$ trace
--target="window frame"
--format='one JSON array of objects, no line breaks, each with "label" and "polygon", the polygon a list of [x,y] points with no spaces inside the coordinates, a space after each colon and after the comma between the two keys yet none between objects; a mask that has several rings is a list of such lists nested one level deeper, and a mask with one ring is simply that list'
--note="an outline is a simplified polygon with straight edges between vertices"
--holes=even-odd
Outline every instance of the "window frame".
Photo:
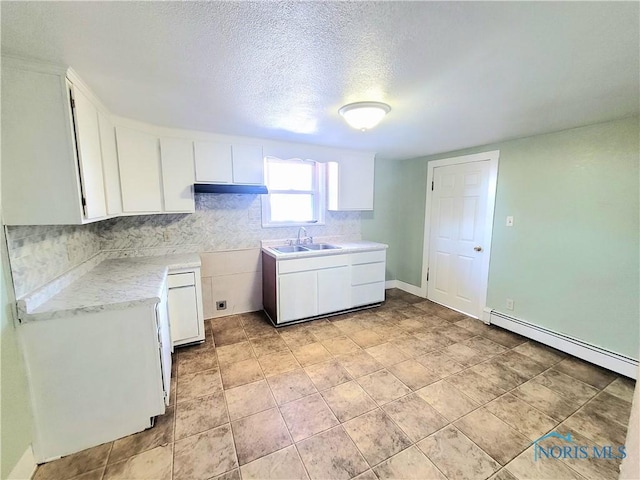
[{"label": "window frame", "polygon": [[[325,224],[326,198],[326,173],[325,164],[309,159],[294,158],[284,159],[276,157],[268,156],[264,158],[265,180],[268,189],[268,193],[262,196],[262,227],[266,228],[323,225]],[[313,163],[313,190],[277,190],[269,188],[268,167],[268,162],[273,162],[285,164],[300,163]],[[314,198],[313,206],[314,220],[304,222],[290,221],[271,221],[271,207],[270,196],[273,194],[289,194],[312,195]]]}]

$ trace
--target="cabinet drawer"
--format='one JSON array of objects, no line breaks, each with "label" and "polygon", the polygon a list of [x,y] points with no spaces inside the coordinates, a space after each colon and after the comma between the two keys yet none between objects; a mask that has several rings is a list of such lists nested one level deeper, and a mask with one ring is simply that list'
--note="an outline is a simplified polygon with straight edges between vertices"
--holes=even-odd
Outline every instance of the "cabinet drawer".
[{"label": "cabinet drawer", "polygon": [[386,250],[378,250],[369,252],[355,253],[351,254],[351,261],[352,265],[364,264],[368,263],[383,262],[386,260]]},{"label": "cabinet drawer", "polygon": [[354,307],[377,303],[384,301],[385,291],[385,282],[377,282],[379,283],[365,284],[367,285],[354,286],[351,288],[352,306]]},{"label": "cabinet drawer", "polygon": [[385,262],[380,262],[376,263],[372,263],[357,265],[353,265],[351,271],[351,285],[354,286],[379,282],[385,280]]},{"label": "cabinet drawer", "polygon": [[278,273],[280,274],[322,269],[343,266],[347,266],[349,263],[348,255],[342,254],[336,255],[326,255],[317,257],[286,260],[282,260],[278,262]]},{"label": "cabinet drawer", "polygon": [[193,272],[186,272],[188,273],[172,274],[168,274],[168,288],[174,288],[195,285],[195,276]]}]

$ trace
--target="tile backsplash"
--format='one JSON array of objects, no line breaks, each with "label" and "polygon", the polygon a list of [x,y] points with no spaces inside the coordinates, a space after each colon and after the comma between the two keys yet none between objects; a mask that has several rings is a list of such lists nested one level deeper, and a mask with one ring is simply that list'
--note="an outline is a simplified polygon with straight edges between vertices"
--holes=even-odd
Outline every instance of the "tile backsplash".
[{"label": "tile backsplash", "polygon": [[[192,214],[154,215],[130,217],[123,217],[101,222],[100,233],[102,249],[115,249],[146,248],[175,245],[197,245],[200,252],[253,248],[260,247],[260,240],[291,238],[296,236],[298,227],[261,228],[261,200],[259,195],[205,194],[196,194],[196,212]],[[325,225],[316,225],[306,228],[310,236],[360,236],[360,212],[327,212]]]},{"label": "tile backsplash", "polygon": [[[192,214],[171,214],[122,217],[82,226],[23,226],[7,227],[8,244],[12,271],[17,299],[52,280],[104,250],[155,249],[171,247],[184,247],[190,251],[207,252],[259,248],[261,240],[295,238],[298,227],[261,228],[261,200],[259,195],[196,194],[196,211]],[[325,225],[314,225],[307,228],[308,234],[315,237],[335,237],[347,240],[361,239],[360,212],[327,212]]]},{"label": "tile backsplash", "polygon": [[82,226],[7,226],[7,239],[11,268],[14,284],[16,298],[19,298],[49,282],[99,253],[101,249],[101,240],[98,234],[99,224],[91,224]]}]

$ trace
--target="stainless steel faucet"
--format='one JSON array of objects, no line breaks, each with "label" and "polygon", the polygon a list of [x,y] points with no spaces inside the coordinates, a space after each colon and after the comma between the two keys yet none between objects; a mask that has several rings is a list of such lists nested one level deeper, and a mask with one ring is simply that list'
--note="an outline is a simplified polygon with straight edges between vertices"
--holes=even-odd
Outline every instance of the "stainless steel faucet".
[{"label": "stainless steel faucet", "polygon": [[297,235],[297,239],[296,244],[299,245],[301,244],[301,232],[304,232],[304,236],[307,237],[307,233],[306,228],[301,226],[298,231]]}]

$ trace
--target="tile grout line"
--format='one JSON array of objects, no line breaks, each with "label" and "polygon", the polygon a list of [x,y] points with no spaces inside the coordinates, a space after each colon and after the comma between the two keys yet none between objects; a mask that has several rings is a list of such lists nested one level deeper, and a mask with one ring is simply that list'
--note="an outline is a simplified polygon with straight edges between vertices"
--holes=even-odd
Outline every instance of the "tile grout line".
[{"label": "tile grout line", "polygon": [[[488,402],[481,403],[476,409],[472,410],[473,411],[474,411],[480,408],[486,407],[486,405],[487,405],[496,399],[501,397],[507,394],[508,393],[510,394],[517,388],[521,385],[533,379],[551,369],[563,360],[565,359],[561,359],[551,365],[546,369],[539,373],[533,377],[530,378],[518,385],[509,390],[506,390],[504,393],[493,399]],[[429,385],[433,383],[436,383],[437,381],[446,380],[450,376],[460,373],[474,367],[475,366],[481,363],[483,363],[490,360],[490,359],[494,357],[502,354],[507,352],[503,352],[496,354],[492,355],[485,360],[482,361],[477,364],[471,365],[465,368],[460,372],[456,372],[456,373],[443,378],[438,378],[438,380],[436,380],[436,382],[431,382]],[[578,408],[577,410],[564,420],[562,421],[565,421],[572,416],[579,410],[582,408],[594,398],[601,393],[605,389],[599,389],[599,391],[595,394],[588,400],[579,407]],[[391,402],[387,402],[387,403],[391,403],[394,401],[396,401],[409,395],[416,392],[417,390],[416,391],[412,391],[403,396],[396,399]],[[383,413],[387,414],[382,409],[382,405],[381,405],[376,401],[374,399],[374,401],[378,406],[377,408],[381,409]],[[492,341],[492,340],[487,338],[480,334],[473,335],[475,336],[470,338],[474,338],[480,336],[490,341]],[[332,357],[333,358],[325,360],[328,362],[336,359],[336,354],[335,356],[332,352]],[[508,348],[507,347],[507,351],[512,350],[522,344],[519,344],[512,347]],[[318,435],[328,430],[328,429],[321,432],[319,432],[307,438],[312,438],[313,436]],[[318,390],[318,393],[320,393],[335,387],[336,386],[333,386],[321,391]],[[531,405],[530,404],[531,408],[544,414],[545,413],[540,411],[535,407]],[[300,365],[301,369],[305,372],[304,373],[308,375],[305,369],[307,367],[303,367],[302,365]],[[358,382],[358,378],[353,378],[352,380],[356,381],[357,384],[361,386],[360,382]],[[344,336],[345,336],[349,338],[353,341],[349,335],[344,332],[343,331]],[[320,341],[316,336],[312,334],[314,338],[320,342],[322,345],[322,341]],[[292,353],[291,351],[291,347],[287,344],[286,344],[290,352]],[[527,355],[528,358],[535,362],[536,360],[532,358]],[[608,384],[608,385],[615,381],[615,378]],[[416,446],[417,442],[415,442],[411,444]],[[388,367],[383,365],[383,368],[386,369]],[[452,422],[451,422],[447,425],[451,425],[454,423]],[[360,347],[363,351],[366,350],[360,346]],[[269,385],[268,382],[266,383],[268,384],[270,389],[271,389],[270,383]],[[460,393],[465,396],[467,395],[461,392]],[[453,386],[456,390],[458,390],[457,387]],[[411,356],[410,358],[415,358],[415,356]],[[456,343],[464,343],[462,342],[453,342]],[[563,422],[558,422],[558,425],[562,423]],[[373,373],[370,373],[366,375],[370,375]],[[395,425],[395,420],[394,422],[392,418],[392,420]],[[262,366],[260,363],[260,367],[262,368]],[[280,409],[280,406],[278,406],[278,409]],[[558,420],[554,419],[552,420],[556,421]],[[334,427],[336,426],[328,428],[336,428]],[[501,465],[501,469],[506,467],[502,467]],[[465,416],[469,414],[470,412],[465,415]],[[324,363],[322,362],[317,362],[320,363]],[[527,403],[529,406],[528,402],[524,402]],[[341,425],[342,425],[342,423],[338,424]],[[474,333],[476,332],[472,332],[470,333]],[[263,374],[264,376],[264,372],[263,370]],[[266,379],[266,375],[264,378]],[[449,385],[451,385],[448,381]],[[522,399],[519,400],[523,401]],[[480,449],[483,451],[485,450]],[[521,432],[520,432],[521,434],[523,433]],[[325,341],[327,340],[326,338]],[[527,342],[522,342],[525,343]],[[376,370],[379,371],[381,370]],[[285,373],[287,372],[282,372]],[[303,398],[305,397],[300,397]],[[276,404],[277,406],[277,401]],[[285,402],[288,403],[290,402]],[[444,428],[447,426],[443,427]]]},{"label": "tile grout line", "polygon": [[107,456],[106,457],[106,461],[104,466],[103,467],[102,472],[99,478],[101,479],[99,480],[103,480],[106,473],[107,468],[109,464],[108,461],[110,456],[113,449],[114,442],[111,442],[111,445]]},{"label": "tile grout line", "polygon": [[[496,399],[509,393],[513,390],[519,386],[519,385],[510,390],[506,390],[504,393],[493,399],[488,402],[478,402],[474,399],[470,398],[468,395],[461,391],[454,385],[446,381],[447,377],[453,376],[468,370],[479,364],[489,361],[493,358],[503,354],[509,351],[514,350],[512,349],[518,346],[517,344],[516,346],[509,348],[504,352],[497,354],[492,355],[488,358],[476,364],[471,365],[464,368],[460,372],[456,372],[443,378],[437,381],[445,381],[448,385],[452,387],[462,395],[473,400],[473,402],[478,404],[479,406],[470,411],[453,421],[451,421],[446,425],[436,431],[431,433],[429,436],[433,435],[439,431],[449,426],[453,427],[463,435],[478,448],[499,465],[500,465],[500,469],[496,470],[492,475],[501,469],[507,467],[505,466],[527,449],[526,448],[520,452],[507,462],[504,466],[494,458],[490,455],[483,449],[474,441],[465,434],[453,423],[459,420],[482,408],[486,407],[486,405]],[[514,429],[516,432],[520,433],[523,437],[528,438],[516,429]],[[469,338],[475,338],[479,336],[486,338],[479,334]],[[496,417],[512,428],[514,428],[502,420]],[[545,370],[537,375],[543,374]],[[489,379],[486,380],[493,384]],[[450,420],[448,418],[444,417],[446,420]],[[505,390],[501,388],[495,385],[502,390]],[[458,343],[464,343],[462,342],[455,342]],[[486,339],[490,341],[492,339]],[[472,349],[474,347],[468,347]],[[446,356],[446,353],[442,353]],[[417,445],[418,442],[414,443]],[[551,368],[550,366],[547,370]],[[435,381],[431,383],[436,383]],[[556,426],[560,424],[558,423]],[[419,440],[421,441],[425,439]],[[487,377],[482,376],[485,378]],[[433,409],[433,406],[431,405]],[[475,332],[470,332],[473,333]],[[441,351],[443,350],[438,350]],[[531,377],[534,378],[536,377]],[[531,379],[527,380],[528,381]],[[527,382],[522,382],[525,383]]]},{"label": "tile grout line", "polygon": [[[224,403],[226,410],[227,418],[229,421],[229,429],[231,434],[232,440],[233,451],[235,456],[238,472],[242,480],[242,475],[240,461],[237,449],[236,440],[236,436],[234,432],[233,425],[231,420],[231,416],[229,410],[224,384],[222,377],[222,367],[219,360],[217,346],[216,349],[216,359],[220,372],[220,380],[222,388],[222,395]],[[242,318],[240,318],[241,326],[242,324],[243,333],[247,336],[242,323]],[[213,334],[213,328],[212,330],[212,335],[215,347],[215,337]],[[229,470],[232,471],[233,469]]]},{"label": "tile grout line", "polygon": [[[482,408],[485,408],[491,403],[507,395],[513,395],[516,390],[526,383],[528,383],[550,371],[555,369],[559,364],[568,359],[577,358],[570,356],[566,356],[547,366],[543,363],[538,362],[536,358],[514,350],[524,344],[530,343],[535,346],[539,343],[529,339],[517,345],[507,347],[498,342],[493,341],[490,337],[485,337],[484,333],[477,333],[455,324],[461,321],[454,322],[444,319],[449,324],[446,326],[456,326],[459,328],[464,328],[473,336],[461,341],[454,342],[450,345],[458,344],[462,344],[473,350],[478,351],[479,355],[485,355],[480,351],[466,344],[466,342],[475,338],[481,337],[486,340],[506,348],[504,352],[492,354],[488,354],[488,357],[477,363],[464,367],[459,371],[442,378],[436,373],[438,379],[416,390],[409,388],[409,392],[397,398],[385,403],[381,403],[369,396],[373,401],[376,406],[374,409],[363,413],[343,423],[338,420],[338,424],[318,432],[300,441],[301,442],[323,434],[332,429],[340,427],[345,431],[344,424],[364,415],[368,414],[376,410],[380,410],[382,415],[385,415],[393,425],[406,435],[404,431],[394,419],[390,417],[384,409],[385,406],[401,400],[417,392],[421,389],[438,382],[444,381],[462,396],[472,399],[475,404],[476,400],[470,397],[448,381],[449,378],[463,373],[477,366],[488,362],[501,355],[506,354],[510,351],[514,351],[519,354],[525,356],[534,363],[539,363],[541,366],[546,368],[535,375],[509,389],[503,389],[497,385],[495,386],[504,392],[486,402],[477,402],[478,406],[452,422],[444,416],[448,423],[439,429],[433,432],[429,435],[415,442],[410,439],[410,445],[375,465],[371,466],[353,440],[347,432],[347,435],[371,470],[372,469],[386,462],[393,457],[414,446],[424,455],[429,458],[425,453],[420,450],[417,444],[427,438],[448,427],[451,427],[455,429],[489,457],[493,459],[500,467],[494,474],[504,469],[516,458],[522,454],[522,451],[516,455],[503,466],[459,429],[455,426],[455,422],[465,417]],[[283,419],[281,407],[295,401],[314,395],[318,393],[324,404],[335,417],[335,413],[328,404],[322,393],[345,383],[345,382],[329,387],[321,391],[317,389],[316,385],[310,378],[306,368],[328,362],[337,362],[344,371],[344,368],[337,358],[339,357],[329,350],[331,357],[314,364],[303,366],[299,364],[299,368],[309,379],[314,386],[316,391],[312,393],[279,405],[275,399],[271,385],[268,381],[265,374],[265,370],[256,353],[256,348],[253,341],[260,337],[250,338],[246,330],[244,317],[239,315],[243,333],[255,360],[258,364],[262,377],[255,382],[264,381],[267,385],[272,398],[275,402],[275,407]],[[616,375],[601,388],[595,386],[587,383],[569,373],[566,373],[559,370],[555,370],[569,377],[577,382],[584,384],[597,390],[576,408],[572,413],[560,421],[551,417],[527,401],[519,397],[514,397],[522,401],[534,410],[552,419],[556,425],[555,428],[565,423],[585,409],[600,396],[613,383],[622,377]],[[329,337],[322,340],[314,333],[310,333],[311,337],[315,339],[318,343],[324,346],[324,342],[337,338],[338,336],[347,338],[353,342],[352,334],[364,331],[372,331],[378,323],[378,321],[384,321],[388,323],[404,335],[415,338],[421,341],[416,335],[416,331],[408,332],[394,322],[392,317],[386,318],[374,312],[371,315],[376,317],[371,321],[376,322],[373,325],[364,321],[368,319],[352,318],[361,329],[353,331],[349,334],[337,327],[341,334],[334,337]],[[172,462],[171,469],[171,476],[174,477],[175,473],[175,448],[176,440],[175,436],[177,424],[178,394],[178,383],[181,376],[179,372],[178,364],[181,356],[179,350],[174,357],[176,358],[175,383],[176,387],[174,409],[174,417],[172,420],[173,433],[171,445],[172,450],[171,455]],[[235,441],[235,436],[231,424],[231,418],[229,414],[229,409],[226,397],[226,390],[222,381],[222,377],[220,369],[220,364],[217,349],[213,335],[213,329],[211,326],[211,335],[213,347],[215,353],[220,380],[220,384],[222,388],[221,392],[223,397],[230,429],[233,441],[233,449],[238,465],[238,472],[242,478]],[[347,370],[347,376],[351,379],[346,382],[352,381],[368,395],[360,382],[362,378],[372,375],[383,370],[387,370],[390,374],[402,384],[407,386],[389,370],[390,366],[382,365],[382,368],[358,377],[354,377]],[[106,462],[99,477],[104,479],[109,464],[109,460],[114,448],[114,441],[110,445],[106,458]],[[301,457],[297,442],[293,441],[292,435],[286,422],[284,422],[290,439],[295,447],[299,459],[302,463],[303,467],[308,474],[308,470]],[[291,347],[282,337],[277,329],[275,331],[278,336],[284,343],[286,347],[285,351],[292,355],[296,360],[299,363],[292,351]],[[552,388],[546,387],[559,397],[569,402],[572,398]],[[500,420],[526,438],[528,436],[516,428],[503,420],[499,416],[494,415]],[[563,462],[561,463],[582,478],[582,475],[569,464]],[[439,352],[447,358],[447,355],[445,351],[446,347],[439,349],[435,349],[427,353]],[[410,355],[409,358],[395,363],[398,364],[408,360],[415,360],[422,355]],[[483,378],[493,385],[491,378],[474,371],[473,372],[477,375]],[[427,332],[445,335],[437,331],[437,327],[422,330]],[[577,432],[588,440],[596,444],[601,444],[590,438],[590,435],[585,435],[581,432]],[[136,456],[149,450],[147,449],[125,458],[125,462]],[[289,447],[289,445],[283,448],[257,458],[254,461],[282,450]],[[180,403],[204,397],[208,395],[200,395],[186,400]],[[407,303],[407,305],[399,307],[399,310],[403,308],[413,307],[413,303]],[[186,438],[201,434],[212,429],[208,429],[203,432],[199,432],[185,437]],[[416,318],[399,311],[406,319]],[[525,375],[507,365],[509,369],[520,375]],[[358,344],[359,350],[366,353],[366,349]],[[334,325],[330,320],[322,319],[324,322],[330,322],[325,325]],[[613,422],[625,428],[627,427],[616,420]],[[263,412],[263,410],[241,418],[240,419]],[[249,382],[244,384],[232,388],[234,388],[250,384],[254,382]],[[199,373],[202,371],[215,370],[213,369],[206,369],[193,373]],[[436,412],[440,413],[437,409],[427,402]],[[388,339],[386,343],[390,343],[393,339]],[[214,429],[224,425],[224,424],[212,428]],[[224,473],[230,473],[234,468]],[[419,363],[429,370],[426,366],[419,362]],[[452,341],[448,336],[448,341]],[[438,318],[443,319],[436,314]],[[283,374],[288,372],[281,372]],[[492,415],[494,413],[488,412]],[[436,468],[440,469],[434,464]],[[613,396],[620,398],[616,395]],[[421,399],[422,397],[418,394]]]},{"label": "tile grout line", "polygon": [[[303,366],[297,358],[293,353],[286,342],[284,342],[291,353],[299,364],[302,371],[309,379],[309,380],[315,388],[316,392],[304,396],[279,405],[277,401],[275,402],[279,413],[283,420],[286,428],[292,441],[292,444],[296,450],[304,469],[307,474],[311,479],[308,469],[301,456],[298,447],[298,443],[315,437],[321,435],[326,432],[332,429],[339,427],[342,429],[349,438],[352,443],[361,456],[365,463],[369,468],[367,469],[372,469],[368,462],[362,453],[357,445],[343,426],[343,422],[340,422],[331,408],[326,402],[320,391],[317,388],[314,382],[309,378],[308,374],[305,369],[307,367],[319,364],[325,361],[336,361],[336,355],[329,351],[331,358],[318,363],[309,365]],[[338,422],[338,424],[314,433],[314,434],[310,436],[300,440],[297,443],[293,438],[293,436],[289,427],[284,419],[281,408],[283,406],[298,400],[309,397],[316,394],[318,394],[327,408],[334,416]],[[318,344],[319,343],[324,346],[317,336],[313,332],[309,332]],[[270,390],[273,397],[276,397],[273,393],[272,388],[268,381],[267,382],[265,376],[265,380]],[[350,381],[357,381],[347,370],[347,374],[353,379]],[[264,370],[258,360],[258,363],[264,374]],[[359,472],[356,476],[360,474],[365,472]],[[258,458],[263,458],[268,455],[263,456]],[[279,451],[284,449],[288,447],[278,450]]]},{"label": "tile grout line", "polygon": [[[515,390],[523,384],[528,382],[541,375],[542,375],[548,371],[552,370],[553,368],[567,358],[563,358],[554,363],[533,377],[532,377],[524,382],[509,390],[505,391],[505,393],[484,404],[481,405],[477,408],[469,412],[455,420],[456,421],[467,416],[475,411],[480,410],[478,409],[483,408],[490,403],[498,398],[499,398],[507,394],[511,394]],[[550,418],[551,418],[556,422],[557,422],[554,428],[554,429],[561,425],[576,414],[605,389],[602,389],[593,395],[585,402],[581,405],[562,421],[558,421],[557,419],[551,417],[538,409],[525,400],[521,399],[521,398],[516,396],[519,400],[524,401],[528,405],[537,411],[544,414]],[[506,463],[503,467],[502,465],[500,469],[508,467],[506,466],[530,447],[528,445],[527,448],[526,448],[520,452]],[[465,371],[473,367],[482,363],[484,363],[490,360],[491,359],[488,359],[466,368],[462,371]],[[562,398],[566,398],[565,396],[556,391],[552,389],[549,389],[552,391],[557,394]],[[563,461],[563,465],[565,465],[573,471],[575,471],[570,466],[570,465]],[[484,452],[484,450],[471,439],[467,437],[473,443]],[[580,380],[570,375],[567,376],[569,376],[575,380],[580,381]],[[596,442],[585,435],[580,434],[593,441],[597,444],[597,442]],[[451,425],[455,427],[457,430],[457,428],[454,423],[455,422],[451,422]],[[513,347],[508,350],[512,350],[515,348],[520,345],[517,345]],[[576,472],[581,478],[585,478],[582,475],[577,472]],[[528,355],[527,357],[534,361],[536,361],[530,357]],[[499,465],[501,463],[494,459]],[[463,432],[458,429],[458,430],[464,435],[464,432]],[[522,432],[518,432],[520,433],[524,436],[526,437]],[[607,385],[607,386],[614,381],[615,381],[615,379]],[[519,431],[514,427],[510,427],[513,428],[517,431]],[[457,389],[454,384],[453,387]],[[500,354],[496,355],[494,356],[499,356]],[[457,372],[455,375],[461,372]],[[486,380],[490,381],[490,378]],[[464,395],[463,391],[461,393]],[[499,420],[500,418],[496,416]],[[485,453],[488,455],[487,451]],[[491,456],[489,455],[491,459],[492,457]],[[482,375],[485,379],[484,375]],[[502,420],[505,424],[504,420]],[[586,382],[581,382],[584,383]]]},{"label": "tile grout line", "polygon": [[[284,424],[291,443],[281,448],[269,453],[256,458],[245,464],[246,465],[272,454],[283,450],[292,445],[296,445],[294,439],[281,411],[270,384],[267,379],[262,365],[259,361],[255,351],[255,349],[251,340],[245,329],[245,325],[241,318],[242,327],[244,332],[248,339],[250,347],[262,374],[262,380],[257,381],[264,381],[274,402],[275,408],[277,411]],[[267,409],[260,412],[254,413],[242,418],[248,418],[249,416],[269,410]],[[278,338],[281,338],[279,332],[276,331]],[[306,468],[301,459],[301,462],[306,472]],[[239,465],[240,474],[242,475],[241,469]],[[300,457],[298,450],[296,447],[296,451]],[[235,443],[235,434],[234,436],[234,445]],[[287,343],[282,340],[286,344]]]},{"label": "tile grout line", "polygon": [[[382,414],[389,418],[392,423],[402,432],[406,435],[406,432],[390,417],[388,415],[384,410],[382,407],[382,406],[393,402],[410,395],[415,392],[408,387],[406,388],[409,388],[410,392],[405,395],[404,395],[385,404],[381,404],[377,401],[374,399],[372,399],[376,405],[376,407],[375,409],[368,412],[363,413],[362,415],[363,415],[372,411],[376,410],[376,409],[380,410]],[[353,375],[351,375],[356,383],[356,384],[360,386],[360,388],[363,388],[361,384],[358,380],[358,379],[363,377],[365,376],[372,375],[372,374],[383,370],[387,370],[388,371],[386,366],[382,365],[382,368],[370,373],[363,375],[359,377],[353,377]],[[320,432],[316,432],[315,434],[310,437],[306,437],[309,438],[311,438],[316,435],[318,435],[338,426],[337,424],[336,426],[332,427],[331,427]],[[490,355],[486,360],[483,360],[483,362],[486,361],[487,361],[494,357],[507,352],[502,352],[499,354]],[[317,336],[315,334],[311,333],[311,334],[316,340],[318,342],[322,345],[324,345],[321,340],[319,340]],[[479,406],[475,409],[473,411],[477,410],[485,406],[488,402],[483,403],[485,404],[479,403]],[[326,361],[333,360],[335,360],[337,356],[336,355],[329,351],[329,353],[331,353],[332,357],[331,359],[327,359]],[[307,372],[306,372],[305,368],[306,367],[301,365],[301,368],[306,375],[308,376]],[[461,371],[464,371],[471,368],[476,365],[472,365],[470,366],[465,368]],[[255,350],[253,347],[253,345],[250,340],[249,338],[249,342],[255,355]],[[417,356],[411,355],[410,355],[408,359],[415,359],[416,357]],[[282,415],[282,413],[280,409],[281,405],[277,405],[277,401],[276,404],[281,415]],[[258,363],[263,373],[264,376],[264,372],[262,366],[258,360]],[[284,405],[300,399],[294,399],[296,400],[291,400],[290,402],[286,402],[282,405]],[[483,335],[477,334],[472,337],[469,338],[475,338]],[[449,422],[448,424],[441,428],[444,428],[448,425],[452,425],[453,427],[453,422]],[[402,331],[406,333],[409,335],[413,336],[413,334],[405,331],[405,330]],[[417,442],[412,442],[410,446],[415,445],[417,445]],[[299,398],[305,398],[314,394],[309,394],[311,395],[307,395]],[[485,451],[478,446],[478,448],[486,454],[488,455]],[[403,385],[407,386],[404,383],[399,380],[397,381],[400,381]],[[272,388],[268,382],[266,383],[268,384],[270,389]],[[335,337],[330,337],[332,338],[325,339],[325,341],[328,340]],[[341,425],[343,425],[342,421],[338,424]],[[465,396],[467,395],[461,392],[460,393]],[[457,343],[463,343],[461,342],[454,342],[454,344]],[[463,416],[465,416],[472,412],[468,412],[468,413]],[[384,461],[379,463],[381,463],[389,459],[385,459]],[[365,351],[365,349],[360,349],[363,351]],[[457,390],[458,390],[455,386],[453,387]],[[289,431],[289,428],[287,424],[287,428]],[[358,418],[360,415],[356,417],[353,418]],[[348,335],[344,335],[349,338]],[[479,354],[482,354],[482,352],[479,352]],[[324,363],[322,362],[318,362],[318,364],[320,363]],[[457,374],[461,372],[459,372],[454,373]],[[354,419],[350,419],[349,421],[353,420]],[[492,457],[489,455],[490,458],[494,458]],[[402,330],[402,329],[400,326],[399,328]],[[488,339],[486,339],[490,341],[492,340]],[[255,358],[256,358],[257,361],[257,355]],[[370,468],[373,468],[371,465]],[[481,338],[485,338],[487,337],[483,337]],[[470,347],[468,348],[472,348],[472,349],[474,348]],[[509,350],[511,349],[507,349],[507,351]],[[309,366],[311,365],[307,365],[307,367]],[[390,371],[389,373],[390,373],[393,375]],[[398,378],[396,377],[394,376],[394,378]],[[443,380],[445,379],[441,379],[439,380]],[[319,391],[316,393],[320,393]],[[444,417],[447,421],[446,417]],[[360,330],[364,330],[364,327],[363,329]],[[402,362],[397,362],[399,363],[403,362],[401,361]],[[435,433],[434,431],[432,434]],[[475,445],[475,442],[471,442],[474,443]],[[499,462],[496,463],[500,464]],[[478,362],[481,363],[483,363],[482,362]],[[475,400],[474,403],[476,403]],[[360,452],[361,454],[363,453],[361,452]],[[494,461],[496,460],[494,459],[493,459]],[[246,335],[246,330],[245,333]],[[473,333],[475,332],[470,332]],[[413,337],[416,338],[418,337]],[[294,357],[295,359],[295,354]],[[376,357],[371,357],[374,358]],[[252,383],[254,382],[249,382]],[[431,382],[434,383],[436,382]],[[366,389],[365,392],[366,394]],[[326,400],[325,403],[326,405]],[[331,411],[330,407],[329,408]],[[286,426],[286,421],[285,424]],[[307,439],[302,439],[305,440]],[[295,445],[295,440],[294,443]],[[357,444],[356,447],[357,449]]]}]

